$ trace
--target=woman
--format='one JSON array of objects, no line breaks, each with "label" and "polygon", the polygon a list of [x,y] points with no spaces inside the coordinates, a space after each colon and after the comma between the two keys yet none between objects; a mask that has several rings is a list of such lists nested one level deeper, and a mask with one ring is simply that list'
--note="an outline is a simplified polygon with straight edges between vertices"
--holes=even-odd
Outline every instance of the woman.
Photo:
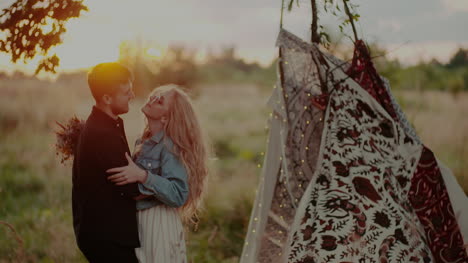
[{"label": "woman", "polygon": [[186,251],[182,223],[194,222],[199,207],[207,176],[207,149],[204,143],[198,119],[194,112],[189,96],[175,85],[167,85],[155,89],[142,109],[147,121],[147,124],[140,139],[137,140],[133,161],[127,154],[128,166],[109,169],[108,173],[117,173],[107,178],[118,185],[138,182],[141,195],[137,199],[139,230],[141,247],[136,249],[136,253],[140,262],[186,262]]}]

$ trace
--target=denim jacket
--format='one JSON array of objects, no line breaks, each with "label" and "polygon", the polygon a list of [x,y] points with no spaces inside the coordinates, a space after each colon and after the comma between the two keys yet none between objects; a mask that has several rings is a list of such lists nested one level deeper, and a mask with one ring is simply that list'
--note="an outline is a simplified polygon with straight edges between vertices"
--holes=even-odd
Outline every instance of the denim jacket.
[{"label": "denim jacket", "polygon": [[[188,178],[186,169],[181,161],[171,150],[175,146],[169,137],[164,136],[164,132],[161,131],[143,142],[142,149],[138,155],[134,156],[134,160],[137,165],[148,172],[147,180],[142,184],[138,184],[139,191],[143,194],[152,196],[145,199],[137,201],[136,206],[138,210],[146,209],[158,205],[164,204],[171,207],[179,207],[185,204],[189,194],[188,183]],[[136,145],[142,144],[141,140],[137,140]]]}]

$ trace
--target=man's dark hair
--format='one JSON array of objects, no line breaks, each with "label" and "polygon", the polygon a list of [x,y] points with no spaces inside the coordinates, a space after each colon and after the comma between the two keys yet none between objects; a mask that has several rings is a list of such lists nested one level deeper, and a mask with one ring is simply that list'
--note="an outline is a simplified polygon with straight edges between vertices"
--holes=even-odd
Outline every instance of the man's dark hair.
[{"label": "man's dark hair", "polygon": [[111,62],[107,63],[102,63],[95,66],[88,74],[88,84],[92,94],[94,98],[97,102],[101,100],[103,95],[106,94],[110,95],[114,94],[118,86],[126,83],[133,80],[132,74],[128,68],[119,63],[115,62]]}]

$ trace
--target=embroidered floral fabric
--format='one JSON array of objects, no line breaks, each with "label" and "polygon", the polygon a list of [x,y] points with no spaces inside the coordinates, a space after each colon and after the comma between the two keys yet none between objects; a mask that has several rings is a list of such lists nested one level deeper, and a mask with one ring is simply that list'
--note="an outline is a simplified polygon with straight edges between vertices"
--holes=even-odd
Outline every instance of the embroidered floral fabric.
[{"label": "embroidered floral fabric", "polygon": [[273,112],[270,122],[270,131],[266,155],[256,199],[242,255],[241,262],[280,262],[281,257],[298,205],[316,167],[318,153],[323,127],[323,110],[310,105],[314,98],[319,97],[322,93],[321,79],[325,80],[325,72],[317,66],[319,62],[311,60],[321,54],[317,47],[306,44],[293,35],[285,32],[277,39],[282,53],[281,62],[282,66],[283,86],[279,80],[268,103]]},{"label": "embroidered floral fabric", "polygon": [[[283,262],[328,262],[332,261],[367,262],[405,262],[415,259],[425,262],[431,261],[432,257],[424,234],[424,230],[406,197],[410,187],[409,182],[416,168],[421,150],[421,145],[408,139],[400,125],[392,121],[392,117],[355,82],[349,78],[346,82],[338,84],[331,93],[326,116],[318,167],[298,209],[287,251]],[[336,71],[335,76],[340,78],[346,76]]]},{"label": "embroidered floral fabric", "polygon": [[[460,232],[443,178],[434,155],[428,148],[424,146],[419,162],[418,168],[412,178],[410,191],[408,198],[412,205],[415,209],[419,219],[425,228],[426,236],[433,254],[437,262],[447,262],[468,261],[463,246],[463,238]],[[403,114],[399,114],[397,105],[391,97],[391,93],[373,66],[369,52],[363,41],[359,40],[356,44],[352,65],[347,72],[354,80],[385,108],[395,121],[407,127],[404,133],[409,137],[404,140],[418,139],[416,140],[421,143],[412,129],[408,128],[409,124]]]},{"label": "embroidered floral fabric", "polygon": [[[352,63],[347,63],[321,51],[315,44],[308,44],[285,30],[281,30],[277,41],[280,51],[278,82],[269,103],[273,110],[267,151],[257,195],[240,263],[260,262],[466,262],[463,243],[447,194],[434,157],[427,154],[428,149],[423,146],[392,95],[388,82],[377,74],[364,43],[358,41]],[[431,199],[438,191],[437,200]]]}]

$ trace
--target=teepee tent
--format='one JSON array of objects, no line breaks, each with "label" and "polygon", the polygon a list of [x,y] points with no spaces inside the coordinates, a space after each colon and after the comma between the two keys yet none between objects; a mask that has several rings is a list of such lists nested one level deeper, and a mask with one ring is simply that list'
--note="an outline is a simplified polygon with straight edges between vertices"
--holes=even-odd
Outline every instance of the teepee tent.
[{"label": "teepee tent", "polygon": [[307,43],[282,28],[276,41],[280,51],[278,66],[278,80],[269,103],[273,111],[271,121],[266,155],[240,263],[262,262],[468,262],[463,237],[467,238],[468,206],[467,198],[449,171],[419,139],[391,94],[388,81],[378,75],[373,65],[367,48],[362,41],[356,40],[353,62],[347,63],[321,51],[317,43]]}]

